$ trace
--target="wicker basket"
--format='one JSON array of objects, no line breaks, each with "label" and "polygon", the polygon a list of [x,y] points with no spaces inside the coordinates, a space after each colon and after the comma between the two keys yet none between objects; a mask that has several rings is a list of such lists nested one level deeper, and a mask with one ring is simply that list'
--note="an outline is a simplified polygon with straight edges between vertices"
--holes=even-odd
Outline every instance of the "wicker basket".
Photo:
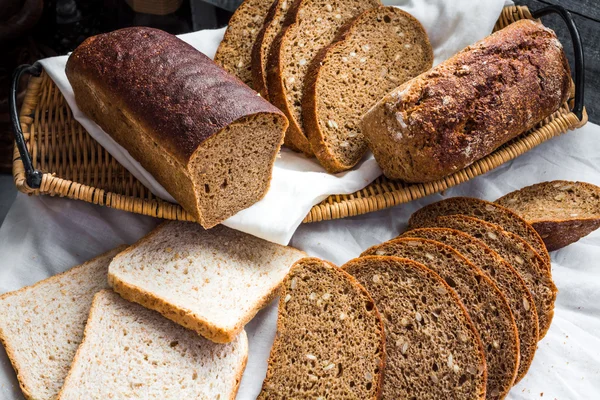
[{"label": "wicker basket", "polygon": [[[21,192],[36,195],[45,194],[70,198],[131,212],[167,219],[192,220],[191,216],[179,206],[156,198],[93,139],[74,118],[62,95],[51,79],[43,71],[40,76],[31,76],[19,118],[22,135],[17,134],[13,167],[14,182]],[[439,192],[483,174],[524,153],[551,138],[583,125],[588,121],[583,104],[583,63],[577,31],[568,14],[559,7],[553,6],[533,14],[537,17],[552,11],[562,13],[573,35],[576,54],[576,89],[571,99],[556,112],[529,131],[498,149],[493,153],[468,167],[438,181],[422,184],[406,184],[381,177],[360,191],[349,195],[335,195],[314,206],[304,220],[305,223],[348,217],[380,210]],[[495,27],[496,31],[521,18],[533,18],[527,7],[505,7]]]}]

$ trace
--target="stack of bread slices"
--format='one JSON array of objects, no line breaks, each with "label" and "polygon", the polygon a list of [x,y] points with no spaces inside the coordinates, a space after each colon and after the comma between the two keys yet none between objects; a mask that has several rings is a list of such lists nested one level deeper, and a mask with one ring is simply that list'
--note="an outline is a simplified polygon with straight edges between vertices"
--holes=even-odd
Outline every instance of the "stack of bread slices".
[{"label": "stack of bread slices", "polygon": [[366,153],[367,145],[359,125],[361,117],[389,91],[432,67],[433,53],[425,30],[415,18],[395,7],[385,7],[377,0],[275,0],[245,0],[232,18],[216,56],[215,61],[247,83],[284,112],[290,122],[284,142],[289,148],[317,158],[324,168],[333,173],[345,171],[356,165]]}]

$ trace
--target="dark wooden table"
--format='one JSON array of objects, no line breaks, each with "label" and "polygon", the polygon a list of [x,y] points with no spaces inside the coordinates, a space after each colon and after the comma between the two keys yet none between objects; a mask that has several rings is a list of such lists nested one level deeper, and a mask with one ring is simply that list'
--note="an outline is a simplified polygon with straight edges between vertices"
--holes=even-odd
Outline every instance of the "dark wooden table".
[{"label": "dark wooden table", "polygon": [[[586,84],[585,89],[585,103],[590,122],[600,123],[600,0],[515,0],[515,4],[528,6],[533,11],[551,5],[560,5],[568,9],[573,16],[580,33],[584,47]],[[573,52],[568,31],[563,21],[557,16],[543,17],[544,24],[556,31],[572,64]]]}]

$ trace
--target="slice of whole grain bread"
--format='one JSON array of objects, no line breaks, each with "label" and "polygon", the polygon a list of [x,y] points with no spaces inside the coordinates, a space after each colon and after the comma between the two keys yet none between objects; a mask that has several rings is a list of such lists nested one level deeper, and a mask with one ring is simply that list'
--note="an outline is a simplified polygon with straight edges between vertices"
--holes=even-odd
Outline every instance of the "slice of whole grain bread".
[{"label": "slice of whole grain bread", "polygon": [[273,0],[245,0],[237,9],[229,21],[227,29],[214,57],[214,61],[226,70],[236,76],[251,88],[256,89],[253,83],[251,67],[251,55],[253,46],[263,25],[267,12],[272,4]]},{"label": "slice of whole grain bread", "polygon": [[293,263],[303,257],[305,253],[290,247],[278,245],[221,225],[206,231],[199,224],[184,222],[166,222],[137,243],[114,258],[109,269],[109,283],[122,297],[159,312],[176,323],[193,330],[213,341],[223,343],[233,340],[258,311],[272,300]]},{"label": "slice of whole grain bread", "polygon": [[396,257],[368,256],[349,261],[343,268],[357,279],[371,294],[383,317],[386,333],[386,347],[387,359],[382,399],[485,399],[486,373],[486,363],[479,335],[457,295],[443,279],[423,265],[410,260]]},{"label": "slice of whole grain bread", "polygon": [[584,182],[560,181],[551,181],[532,185],[506,195],[497,200],[496,203],[512,210],[529,222],[540,235],[549,251],[557,250],[577,241],[600,227],[600,187]]},{"label": "slice of whole grain bread", "polygon": [[505,230],[520,236],[541,256],[549,270],[551,264],[549,254],[540,235],[536,232],[534,228],[521,217],[509,209],[487,201],[476,198],[464,197],[452,197],[431,204],[422,208],[413,214],[409,220],[409,226],[413,228],[418,228],[424,224],[429,220],[438,216],[442,216],[459,214],[474,217],[500,226]]},{"label": "slice of whole grain bread", "polygon": [[137,398],[141,399],[174,400],[198,398],[231,400],[235,399],[248,356],[248,341],[244,330],[230,344],[215,344],[166,319],[156,312],[125,300],[111,290],[103,290],[95,296],[85,330],[85,337],[78,350],[64,385],[57,400],[95,400]]},{"label": "slice of whole grain bread", "polygon": [[513,385],[518,369],[519,351],[518,331],[507,300],[497,287],[482,271],[453,249],[439,242],[416,238],[399,238],[369,248],[361,255],[395,256],[409,259],[423,264],[441,277],[459,296],[481,338],[486,358],[487,372],[486,399],[497,399],[505,397]]},{"label": "slice of whole grain bread", "polygon": [[333,264],[314,258],[305,258],[295,263],[282,286],[277,327],[277,335],[271,351],[266,379],[258,399],[379,399],[381,390],[385,357],[385,336],[383,322],[371,297],[357,280]]},{"label": "slice of whole grain bread", "polygon": [[431,68],[433,60],[433,52],[424,28],[414,17],[396,7],[385,7],[381,6],[364,12],[351,23],[345,25],[334,42],[320,51],[311,65],[306,77],[302,108],[303,124],[313,151],[321,164],[332,174],[350,169],[360,161],[368,149],[359,125],[362,115],[388,92],[408,80]]},{"label": "slice of whole grain bread", "polygon": [[45,400],[55,399],[62,386],[84,333],[85,326],[94,295],[100,290],[108,288],[107,275],[110,260],[127,246],[121,246],[99,256],[81,265],[27,287],[0,296],[0,340],[4,346],[18,379],[21,389],[26,399]]},{"label": "slice of whole grain bread", "polygon": [[442,228],[420,228],[405,232],[399,237],[414,238],[422,238],[437,241],[450,246],[483,271],[498,287],[508,300],[518,330],[520,355],[519,362],[519,367],[515,383],[525,376],[533,360],[537,346],[539,332],[537,313],[533,297],[529,291],[525,282],[517,271],[494,251],[478,239],[458,230]]}]

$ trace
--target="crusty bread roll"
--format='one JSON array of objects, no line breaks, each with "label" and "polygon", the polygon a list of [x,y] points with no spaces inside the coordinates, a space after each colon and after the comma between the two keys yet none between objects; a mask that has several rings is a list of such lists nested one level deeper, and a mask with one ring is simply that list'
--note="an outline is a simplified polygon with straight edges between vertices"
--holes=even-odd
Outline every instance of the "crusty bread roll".
[{"label": "crusty bread roll", "polygon": [[80,109],[98,124],[160,182],[173,197],[206,228],[210,228],[258,201],[265,195],[270,183],[272,168],[288,124],[284,115],[255,92],[189,45],[172,35],[156,29],[136,27],[123,29],[89,38],[72,53],[67,63],[66,72],[75,94],[76,101]]}]

